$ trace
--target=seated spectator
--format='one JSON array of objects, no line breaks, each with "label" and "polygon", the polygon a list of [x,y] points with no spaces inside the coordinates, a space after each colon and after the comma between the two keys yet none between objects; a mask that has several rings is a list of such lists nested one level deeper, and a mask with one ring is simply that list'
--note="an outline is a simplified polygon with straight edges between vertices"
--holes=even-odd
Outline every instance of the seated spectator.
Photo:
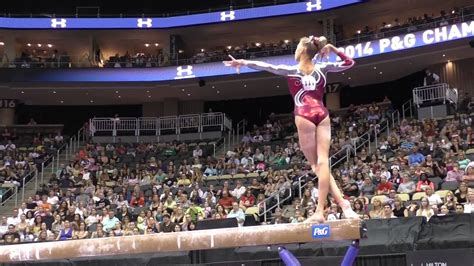
[{"label": "seated spectator", "polygon": [[400,198],[397,197],[394,202],[394,204],[393,213],[395,217],[408,217],[408,212],[403,203],[400,199]]},{"label": "seated spectator", "polygon": [[175,223],[171,222],[170,216],[168,213],[164,213],[163,216],[163,220],[159,225],[159,231],[161,232],[165,232],[165,233],[169,232],[173,232],[175,228]]},{"label": "seated spectator", "polygon": [[375,198],[373,201],[373,208],[369,213],[370,218],[373,219],[378,219],[383,217],[383,212],[382,203],[379,199]]},{"label": "seated spectator", "polygon": [[240,199],[242,195],[246,192],[246,188],[242,185],[242,181],[241,180],[237,180],[235,189],[231,191],[230,192],[231,195],[237,199]]},{"label": "seated spectator", "polygon": [[474,190],[470,190],[472,191],[469,191],[467,200],[464,204],[464,213],[474,213]]},{"label": "seated spectator", "polygon": [[364,182],[360,190],[361,191],[360,195],[368,198],[369,199],[370,199],[375,195],[376,189],[377,188],[372,182],[371,178],[368,176],[367,175],[364,179]]},{"label": "seated spectator", "polygon": [[459,164],[456,162],[457,163],[453,163],[453,169],[447,172],[447,177],[446,175],[445,181],[450,182],[458,182],[462,181],[464,175],[464,171],[459,168]]},{"label": "seated spectator", "polygon": [[388,195],[390,191],[391,190],[393,189],[393,185],[391,182],[387,181],[387,177],[384,175],[382,175],[380,184],[378,184],[377,189],[377,195]]},{"label": "seated spectator", "polygon": [[228,210],[232,209],[232,206],[234,202],[234,198],[230,196],[227,190],[224,190],[222,193],[222,197],[219,199],[218,204],[225,208],[224,209]]},{"label": "seated spectator", "polygon": [[347,197],[357,197],[359,194],[359,189],[355,181],[348,176],[349,175],[344,175],[342,179],[342,185],[341,183],[343,194]]},{"label": "seated spectator", "polygon": [[470,182],[474,181],[474,162],[470,162],[466,167],[465,174],[462,179],[462,181],[469,182]]},{"label": "seated spectator", "polygon": [[397,190],[398,193],[404,193],[411,194],[415,192],[416,190],[416,186],[415,184],[407,174],[402,174],[402,182],[399,186]]},{"label": "seated spectator", "polygon": [[227,216],[227,218],[236,218],[239,225],[239,226],[243,226],[243,225],[245,221],[245,213],[240,208],[238,203],[237,202],[233,202],[232,204],[232,208],[229,212]]},{"label": "seated spectator", "polygon": [[418,150],[418,146],[417,148],[416,146],[412,148],[412,152],[411,153],[408,157],[408,161],[410,166],[415,164],[420,165],[418,164],[423,164],[425,160],[425,158]]},{"label": "seated spectator", "polygon": [[431,187],[427,187],[425,191],[426,193],[426,198],[428,199],[429,203],[431,206],[435,205],[439,205],[443,203],[443,202],[441,198],[437,193],[436,195]]},{"label": "seated spectator", "polygon": [[248,208],[255,206],[256,202],[255,196],[253,195],[251,190],[249,189],[247,189],[245,193],[245,194],[240,197],[239,207],[243,210],[245,211]]},{"label": "seated spectator", "polygon": [[423,197],[421,200],[420,208],[417,210],[416,215],[417,216],[422,216],[426,218],[428,221],[434,214],[434,212],[429,203],[429,201],[427,197]]},{"label": "seated spectator", "polygon": [[66,220],[62,224],[62,228],[59,232],[58,236],[57,236],[56,240],[68,240],[72,239],[73,235],[73,229],[71,226],[70,222]]},{"label": "seated spectator", "polygon": [[198,158],[203,156],[203,152],[201,148],[198,146],[197,145],[193,151],[193,157],[198,157]]},{"label": "seated spectator", "polygon": [[455,210],[455,214],[463,214],[464,212],[464,205],[462,204],[457,204]]},{"label": "seated spectator", "polygon": [[382,216],[381,218],[385,219],[396,218],[396,216],[394,216],[392,209],[390,205],[391,204],[385,203],[383,206],[383,211]]},{"label": "seated spectator", "polygon": [[16,230],[16,228],[14,224],[9,224],[8,227],[8,231],[5,233],[4,233],[2,237],[3,243],[7,244],[11,244],[20,243],[20,235]]},{"label": "seated spectator", "polygon": [[116,225],[117,222],[121,222],[120,221],[116,216],[115,218],[115,214],[113,210],[109,210],[111,211],[108,211],[108,215],[102,220],[103,228],[106,232],[109,232],[115,229]]},{"label": "seated spectator", "polygon": [[434,186],[433,182],[428,179],[428,175],[426,173],[422,173],[420,179],[417,184],[416,188],[416,192],[424,192],[429,187],[433,190],[434,190]]},{"label": "seated spectator", "polygon": [[460,204],[462,204],[466,202],[467,201],[468,189],[468,183],[466,182],[461,182],[458,189],[456,190],[454,195],[455,195],[457,203]]}]

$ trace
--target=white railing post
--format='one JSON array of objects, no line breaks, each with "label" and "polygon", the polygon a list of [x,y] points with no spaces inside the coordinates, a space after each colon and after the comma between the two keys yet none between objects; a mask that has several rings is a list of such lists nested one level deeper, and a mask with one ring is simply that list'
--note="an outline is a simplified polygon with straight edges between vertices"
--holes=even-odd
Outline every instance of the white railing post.
[{"label": "white railing post", "polygon": [[44,183],[44,160],[41,165],[41,183]]},{"label": "white railing post", "polygon": [[22,195],[21,200],[23,203],[24,199],[25,187],[25,181],[26,177],[24,177],[22,181],[23,182],[22,191]]},{"label": "white railing post", "polygon": [[54,168],[55,158],[53,155],[52,160],[52,162],[51,167],[52,165],[51,170],[51,174],[55,173],[54,172]]}]

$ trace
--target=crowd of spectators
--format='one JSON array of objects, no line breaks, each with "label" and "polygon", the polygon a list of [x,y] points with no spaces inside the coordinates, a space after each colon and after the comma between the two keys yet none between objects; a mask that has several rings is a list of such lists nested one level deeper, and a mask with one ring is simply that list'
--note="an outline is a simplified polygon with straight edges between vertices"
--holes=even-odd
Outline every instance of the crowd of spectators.
[{"label": "crowd of spectators", "polygon": [[[272,114],[262,126],[253,125],[235,149],[224,154],[222,158],[214,158],[208,145],[175,141],[170,143],[118,143],[105,145],[90,143],[83,147],[67,165],[61,165],[34,197],[28,198],[12,215],[1,217],[0,232],[5,243],[95,238],[195,230],[200,221],[210,219],[236,219],[241,227],[250,218],[256,223],[300,223],[314,213],[318,199],[317,182],[300,151],[292,120]],[[370,155],[367,147],[361,149],[347,161],[333,167],[333,174],[342,192],[362,219],[383,219],[414,216],[452,215],[458,213],[470,213],[474,211],[474,191],[469,189],[474,179],[474,157],[474,135],[471,116],[461,114],[445,120],[404,120],[385,137],[380,135],[378,145]],[[334,146],[341,148],[348,145],[353,150],[358,141],[357,136],[384,120],[387,109],[380,106],[390,106],[387,100],[381,103],[364,106],[351,106],[345,113],[332,117],[334,124]],[[340,208],[328,197],[326,213],[328,220],[344,219]],[[278,206],[272,196],[279,193],[282,199],[288,197],[293,189],[291,200]],[[265,218],[256,214],[272,207],[276,209]],[[305,186],[300,197],[298,192],[300,176]]]},{"label": "crowd of spectators", "polygon": [[338,40],[343,40],[337,44],[340,45],[347,45],[355,42],[366,41],[408,33],[436,27],[441,27],[461,22],[463,17],[470,17],[474,12],[474,7],[463,7],[462,9],[458,8],[454,8],[448,11],[440,10],[439,15],[431,14],[424,14],[419,16],[407,17],[404,21],[396,17],[392,22],[382,22],[380,25],[372,26],[367,25],[353,34],[353,39],[344,38],[338,34]]},{"label": "crowd of spectators", "polygon": [[122,56],[118,53],[108,59],[105,64],[105,67],[112,68],[129,68],[142,67],[146,68],[166,66],[169,62],[168,56],[163,53],[161,48],[157,53],[153,54],[147,53],[136,53],[135,55],[131,55],[128,51]]},{"label": "crowd of spectators", "polygon": [[27,49],[22,52],[20,57],[16,58],[8,67],[19,68],[67,68],[71,67],[71,59],[66,50],[60,53],[56,48],[52,51],[42,50],[43,51],[31,50]]},{"label": "crowd of spectators", "polygon": [[[254,125],[242,139],[241,144],[234,150],[227,152],[223,158],[213,158],[210,147],[177,142],[167,143],[144,143],[134,144],[120,143],[103,145],[90,143],[78,152],[68,165],[61,165],[57,171],[35,196],[30,198],[9,217],[2,217],[3,234],[7,231],[4,242],[20,242],[143,234],[184,230],[194,230],[199,220],[208,219],[236,218],[241,226],[245,220],[245,213],[255,214],[259,209],[274,206],[274,202],[265,199],[276,193],[287,194],[293,183],[309,171],[298,144],[292,119],[283,120],[271,115],[263,126]],[[366,106],[350,106],[348,114],[333,117],[339,127],[334,131],[345,139],[350,132],[344,125],[351,124],[353,129],[378,122],[383,118],[385,102]],[[307,186],[311,191],[309,199],[304,193],[303,199],[295,199],[299,206],[316,206],[312,201],[317,195],[317,187],[310,180]],[[291,208],[285,205],[284,210],[277,210],[271,221],[264,221],[262,217],[257,217],[257,222],[278,222],[279,213],[292,214]],[[293,222],[301,221],[313,212],[300,210],[294,213]],[[17,233],[13,237],[7,232],[10,228]],[[240,174],[242,178],[229,178]]]},{"label": "crowd of spectators", "polygon": [[[34,172],[42,170],[41,164],[47,161],[63,143],[64,139],[60,132],[56,134],[44,134],[38,131],[33,134],[20,133],[14,128],[3,127],[0,134],[0,194],[2,202],[14,193],[11,188],[23,186],[23,179],[27,181],[34,177]],[[35,123],[33,119],[29,123]],[[36,124],[29,124],[33,126]]]}]

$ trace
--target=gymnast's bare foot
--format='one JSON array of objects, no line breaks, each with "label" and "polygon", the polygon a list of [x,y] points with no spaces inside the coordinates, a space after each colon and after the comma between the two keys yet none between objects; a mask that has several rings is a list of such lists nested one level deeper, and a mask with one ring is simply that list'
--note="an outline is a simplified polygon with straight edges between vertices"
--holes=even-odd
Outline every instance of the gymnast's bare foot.
[{"label": "gymnast's bare foot", "polygon": [[315,213],[304,221],[307,223],[324,223],[325,221],[324,213],[323,212],[319,213],[320,212],[315,212]]},{"label": "gymnast's bare foot", "polygon": [[344,200],[340,205],[343,211],[345,219],[353,219],[360,220],[360,216],[352,210],[350,202],[346,200]]}]

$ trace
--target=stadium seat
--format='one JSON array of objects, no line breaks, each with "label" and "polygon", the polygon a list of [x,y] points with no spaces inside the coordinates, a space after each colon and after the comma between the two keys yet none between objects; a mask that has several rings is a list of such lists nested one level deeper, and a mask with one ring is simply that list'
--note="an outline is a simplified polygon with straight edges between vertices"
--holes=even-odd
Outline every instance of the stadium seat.
[{"label": "stadium seat", "polygon": [[449,190],[454,191],[459,188],[459,183],[456,181],[447,181],[441,184],[441,189],[444,190]]},{"label": "stadium seat", "polygon": [[434,193],[438,195],[444,200],[445,199],[447,194],[449,191],[450,190],[439,190]]},{"label": "stadium seat", "polygon": [[418,192],[416,193],[412,196],[412,200],[417,201],[421,200],[422,198],[426,196],[426,193],[424,192]]},{"label": "stadium seat", "polygon": [[465,154],[467,155],[474,154],[474,149],[468,149]]},{"label": "stadium seat", "polygon": [[231,177],[234,179],[242,179],[246,177],[245,174],[236,174]]},{"label": "stadium seat", "polygon": [[402,194],[397,194],[397,198],[398,196],[402,202],[406,202],[410,200],[410,198],[409,194],[405,193],[400,193]]},{"label": "stadium seat", "polygon": [[232,176],[230,175],[222,175],[217,178],[220,180],[228,180],[232,178]]},{"label": "stadium seat", "polygon": [[248,175],[247,173],[247,178],[255,178],[259,177],[259,174],[257,173],[249,173]]}]

